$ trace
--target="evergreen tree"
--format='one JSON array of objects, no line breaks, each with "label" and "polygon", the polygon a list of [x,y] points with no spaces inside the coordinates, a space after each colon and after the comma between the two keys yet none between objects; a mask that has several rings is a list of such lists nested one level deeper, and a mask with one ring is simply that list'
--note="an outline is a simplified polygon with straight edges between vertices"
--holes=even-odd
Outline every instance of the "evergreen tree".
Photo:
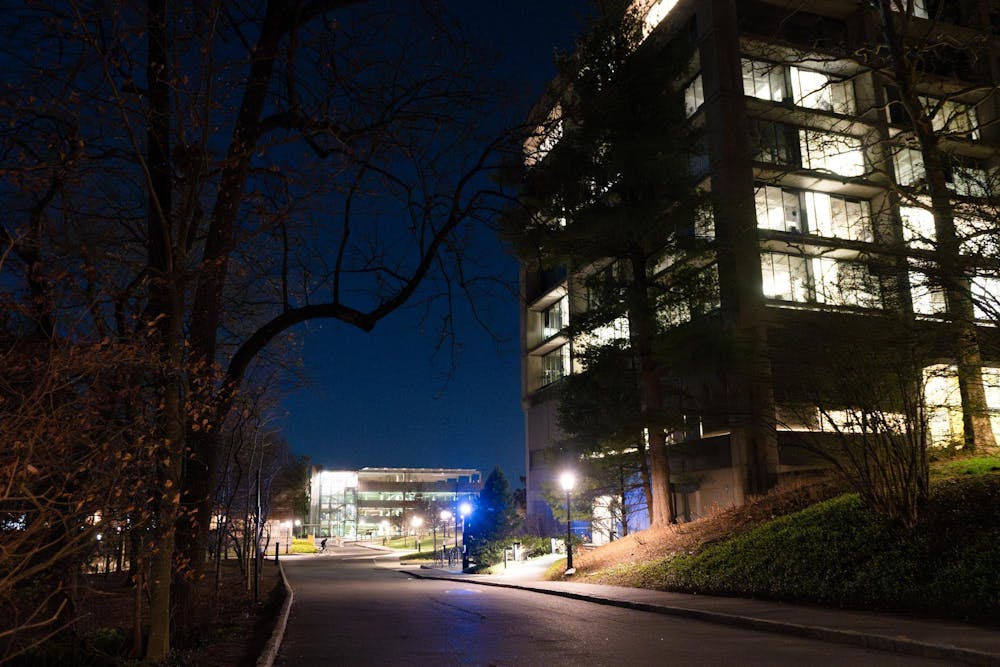
[{"label": "evergreen tree", "polygon": [[541,134],[547,153],[531,156],[522,184],[522,206],[508,214],[505,225],[517,253],[527,261],[536,261],[542,268],[567,267],[582,281],[587,293],[586,313],[570,325],[577,349],[604,344],[592,333],[616,330],[627,345],[636,385],[635,398],[641,424],[636,430],[648,437],[653,524],[662,525],[672,521],[666,448],[667,432],[673,430],[669,400],[663,384],[665,369],[656,354],[657,340],[670,319],[663,315],[679,306],[690,311],[691,283],[704,279],[700,266],[688,261],[698,250],[694,232],[703,210],[705,198],[693,187],[689,164],[699,151],[699,136],[686,119],[683,88],[692,48],[683,36],[655,52],[641,49],[641,21],[637,13],[621,0],[596,0],[593,20],[573,55],[560,60],[558,104]]},{"label": "evergreen tree", "polygon": [[479,502],[476,512],[475,523],[477,539],[488,541],[500,540],[509,535],[513,527],[516,516],[516,508],[514,502],[514,495],[506,476],[497,465],[484,481],[484,485],[479,495]]}]

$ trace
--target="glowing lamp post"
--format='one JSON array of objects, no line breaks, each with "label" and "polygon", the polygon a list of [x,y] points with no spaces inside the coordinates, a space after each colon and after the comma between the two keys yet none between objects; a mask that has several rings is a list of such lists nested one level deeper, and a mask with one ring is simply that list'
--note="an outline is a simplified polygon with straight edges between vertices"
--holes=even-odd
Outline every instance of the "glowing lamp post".
[{"label": "glowing lamp post", "polygon": [[[465,544],[466,531],[464,523],[466,518],[472,511],[472,507],[468,502],[464,502],[459,505],[459,513],[462,518],[462,529],[463,535],[462,539],[463,545],[462,554],[463,570],[468,568],[469,564]],[[456,519],[456,549],[457,547],[457,517]]]},{"label": "glowing lamp post", "polygon": [[414,516],[411,520],[411,524],[414,530],[415,536],[415,541],[416,547],[419,553],[420,547],[419,541],[420,539],[420,532],[419,530],[423,523],[423,518],[418,516]]},{"label": "glowing lamp post", "polygon": [[567,572],[573,570],[573,562],[571,536],[571,492],[575,484],[575,475],[571,472],[567,471],[560,474],[560,483],[563,489],[566,493],[566,524],[567,532],[566,541],[567,563]]},{"label": "glowing lamp post", "polygon": [[[442,539],[443,545],[446,537],[446,530],[448,521],[452,518],[452,513],[447,510],[441,510],[439,516],[443,529],[443,535]],[[434,530],[434,545],[435,559],[437,558],[436,543],[436,531],[437,523],[435,523]]]},{"label": "glowing lamp post", "polygon": [[465,517],[471,513],[471,505],[467,502],[462,502],[458,508],[458,512],[455,517],[455,547],[458,548],[458,540],[459,518],[460,516],[462,520],[463,544],[464,542],[464,523]]}]

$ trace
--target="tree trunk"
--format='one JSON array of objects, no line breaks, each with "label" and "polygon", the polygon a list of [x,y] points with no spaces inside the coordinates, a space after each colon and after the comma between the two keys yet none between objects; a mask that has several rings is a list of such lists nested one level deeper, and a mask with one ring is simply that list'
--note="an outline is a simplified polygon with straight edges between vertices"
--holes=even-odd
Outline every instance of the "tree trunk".
[{"label": "tree trunk", "polygon": [[996,443],[990,422],[982,374],[982,362],[969,280],[955,224],[951,193],[946,184],[947,158],[940,146],[939,138],[915,87],[913,62],[904,45],[899,25],[907,25],[909,18],[891,10],[891,0],[880,0],[882,28],[889,50],[894,78],[899,89],[901,102],[912,122],[915,134],[920,144],[924,165],[927,189],[935,224],[937,262],[940,267],[940,281],[945,293],[949,317],[953,326],[954,355],[958,369],[958,378],[963,416],[964,446],[967,451],[996,448]]},{"label": "tree trunk", "polygon": [[646,501],[647,513],[651,516],[653,504],[649,465],[647,457],[647,449],[644,434],[640,433],[636,441],[637,459],[638,465],[644,496]]},{"label": "tree trunk", "polygon": [[[165,422],[161,474],[158,486],[159,506],[156,530],[157,538],[151,561],[149,582],[151,591],[149,622],[150,627],[148,644],[145,656],[146,661],[156,663],[164,661],[170,653],[171,613],[171,594],[176,536],[176,522],[179,514],[184,432],[182,413],[183,407],[180,378],[174,369],[168,382],[163,402],[163,417]],[[176,333],[179,343],[180,328],[178,319]]]},{"label": "tree trunk", "polygon": [[652,526],[665,526],[673,522],[670,499],[670,473],[666,447],[666,435],[663,420],[664,405],[660,372],[653,354],[653,344],[656,333],[655,318],[650,301],[650,287],[648,280],[646,254],[637,249],[632,251],[629,256],[631,275],[628,288],[628,317],[631,343],[637,366],[641,411],[648,436],[650,483],[651,492],[650,521]]},{"label": "tree trunk", "polygon": [[621,500],[621,521],[622,527],[621,536],[623,537],[628,535],[629,531],[628,520],[628,516],[627,485],[624,467],[623,466],[619,468],[619,476]]}]

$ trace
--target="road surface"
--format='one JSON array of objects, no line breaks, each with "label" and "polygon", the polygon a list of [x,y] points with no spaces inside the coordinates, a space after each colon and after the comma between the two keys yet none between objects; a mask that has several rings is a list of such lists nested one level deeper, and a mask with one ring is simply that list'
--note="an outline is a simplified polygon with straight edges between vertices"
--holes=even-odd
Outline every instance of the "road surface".
[{"label": "road surface", "polygon": [[790,665],[911,666],[947,664],[918,658],[590,603],[537,593],[447,581],[416,579],[391,567],[389,562],[377,563],[371,550],[350,546],[332,549],[331,555],[285,560],[284,565],[295,596],[284,639],[275,664],[281,667],[309,667],[351,665],[401,665],[594,666],[598,665],[741,666]]}]

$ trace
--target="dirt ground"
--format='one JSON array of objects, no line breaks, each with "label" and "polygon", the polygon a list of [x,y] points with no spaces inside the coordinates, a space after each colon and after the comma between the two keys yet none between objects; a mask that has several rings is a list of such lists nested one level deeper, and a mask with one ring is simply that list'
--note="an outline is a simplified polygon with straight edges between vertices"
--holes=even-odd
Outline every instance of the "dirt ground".
[{"label": "dirt ground", "polygon": [[[199,583],[199,610],[178,624],[174,644],[178,654],[178,664],[193,667],[238,667],[255,664],[260,650],[270,636],[275,613],[281,604],[283,592],[279,571],[272,558],[263,563],[257,603],[253,599],[252,590],[248,592],[236,561],[224,561],[220,588],[216,594],[214,577],[210,576]],[[123,630],[126,639],[132,636],[134,589],[126,586],[124,574],[88,575],[86,583],[89,587],[82,600],[79,627],[83,636],[101,629],[117,628]]]},{"label": "dirt ground", "polygon": [[656,561],[678,553],[694,553],[700,551],[703,546],[719,539],[745,531],[768,519],[792,513],[843,491],[842,485],[829,480],[820,483],[813,480],[808,483],[786,483],[761,496],[753,497],[743,506],[719,510],[707,517],[694,521],[636,532],[595,549],[583,550],[575,560],[577,575],[594,576],[602,570],[620,564]]}]

